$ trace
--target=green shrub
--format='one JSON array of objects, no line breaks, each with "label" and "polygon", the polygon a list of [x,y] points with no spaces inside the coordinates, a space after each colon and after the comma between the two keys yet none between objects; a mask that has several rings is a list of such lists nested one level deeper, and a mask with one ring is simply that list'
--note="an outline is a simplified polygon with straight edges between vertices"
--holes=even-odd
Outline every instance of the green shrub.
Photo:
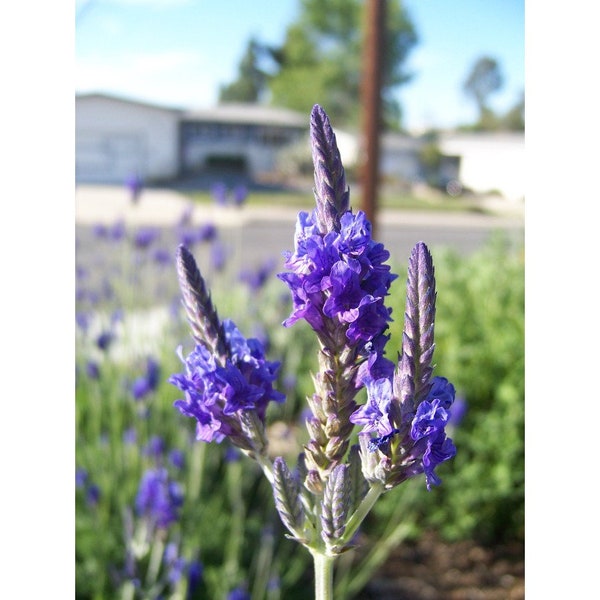
[{"label": "green shrub", "polygon": [[[457,448],[457,457],[437,469],[443,481],[441,486],[417,495],[411,509],[419,526],[415,531],[431,527],[450,540],[473,538],[489,542],[523,537],[524,517],[524,262],[522,250],[511,247],[505,237],[497,236],[481,251],[465,258],[446,250],[433,251],[437,285],[435,375],[447,377],[456,387],[457,396],[465,400],[467,408],[464,418],[451,434]],[[392,300],[395,322],[389,348],[398,348],[404,308],[404,279],[400,276]],[[382,520],[401,499],[393,491],[376,506],[375,514]],[[413,493],[406,489],[406,494],[412,497]]]}]

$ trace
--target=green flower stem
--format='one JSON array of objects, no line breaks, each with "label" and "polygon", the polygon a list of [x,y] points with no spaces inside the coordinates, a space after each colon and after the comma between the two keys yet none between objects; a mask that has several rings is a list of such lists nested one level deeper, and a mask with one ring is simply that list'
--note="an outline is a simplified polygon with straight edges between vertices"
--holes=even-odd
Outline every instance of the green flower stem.
[{"label": "green flower stem", "polygon": [[333,600],[333,569],[336,556],[329,556],[319,552],[311,550],[314,562],[315,590],[315,600]]},{"label": "green flower stem", "polygon": [[156,583],[161,565],[165,546],[163,531],[158,531],[155,536],[155,539],[152,548],[146,578],[146,583],[151,586],[152,586]]},{"label": "green flower stem", "polygon": [[375,503],[385,490],[382,484],[378,483],[374,483],[371,487],[359,506],[349,519],[344,533],[338,543],[341,545],[345,545],[351,540],[361,524],[373,507]]},{"label": "green flower stem", "polygon": [[189,495],[191,503],[194,505],[199,498],[201,493],[205,466],[206,448],[208,444],[202,443],[197,443],[193,445],[189,484]]},{"label": "green flower stem", "polygon": [[234,579],[239,569],[241,546],[244,535],[244,524],[246,516],[246,507],[243,497],[240,483],[242,475],[242,464],[240,461],[228,462],[226,476],[230,508],[231,509],[229,534],[224,553],[224,572],[227,585]]},{"label": "green flower stem", "polygon": [[273,464],[270,459],[266,456],[257,453],[253,455],[253,459],[259,464],[265,476],[268,480],[272,486],[274,482],[273,469]]}]

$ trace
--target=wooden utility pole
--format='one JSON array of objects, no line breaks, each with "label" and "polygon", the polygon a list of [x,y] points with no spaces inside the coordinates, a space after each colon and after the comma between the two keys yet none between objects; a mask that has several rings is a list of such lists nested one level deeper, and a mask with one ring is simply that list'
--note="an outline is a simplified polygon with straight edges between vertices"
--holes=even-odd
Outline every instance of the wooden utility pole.
[{"label": "wooden utility pole", "polygon": [[379,137],[381,121],[381,82],[384,34],[385,0],[367,0],[366,11],[365,44],[364,48],[363,63],[362,98],[361,97],[363,136],[362,145],[363,157],[361,178],[362,188],[362,207],[373,227],[373,235],[375,235],[378,192],[379,168]]}]

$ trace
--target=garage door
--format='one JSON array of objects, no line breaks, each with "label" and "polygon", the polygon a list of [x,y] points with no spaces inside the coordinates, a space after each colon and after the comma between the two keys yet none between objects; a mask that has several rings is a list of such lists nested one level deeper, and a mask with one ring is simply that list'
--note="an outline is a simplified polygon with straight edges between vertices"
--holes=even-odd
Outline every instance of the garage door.
[{"label": "garage door", "polygon": [[127,134],[113,134],[89,132],[77,132],[75,157],[76,161],[76,182],[81,183],[107,183],[122,184],[130,175],[135,173],[144,178],[147,174],[147,162],[146,145],[144,135],[135,133]]}]

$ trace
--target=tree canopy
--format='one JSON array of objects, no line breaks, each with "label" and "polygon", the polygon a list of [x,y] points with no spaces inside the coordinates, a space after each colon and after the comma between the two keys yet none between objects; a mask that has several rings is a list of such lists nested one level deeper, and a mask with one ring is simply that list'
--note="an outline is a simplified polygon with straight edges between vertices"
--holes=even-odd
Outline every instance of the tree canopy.
[{"label": "tree canopy", "polygon": [[[246,99],[238,91],[253,87],[250,83],[261,80],[257,73],[267,74],[262,82],[271,104],[308,113],[316,102],[323,105],[333,122],[343,126],[355,126],[359,125],[365,22],[365,3],[361,0],[301,0],[298,20],[288,26],[283,44],[277,47],[255,46],[248,49],[242,63],[246,62],[251,68],[240,67],[240,75],[237,81],[222,89],[221,99]],[[408,82],[412,75],[406,70],[405,63],[410,52],[417,43],[417,34],[408,14],[398,0],[388,0],[386,4],[385,35],[383,42],[382,89],[382,118],[387,128],[401,128],[401,107],[394,94],[398,87]],[[263,66],[267,59],[271,60],[271,68],[267,69]]]},{"label": "tree canopy", "polygon": [[221,86],[219,96],[219,102],[258,102],[265,91],[266,81],[266,73],[261,67],[261,56],[265,51],[264,46],[254,38],[251,38],[247,45],[246,50],[240,62],[238,69],[238,79],[227,85]]},{"label": "tree canopy", "polygon": [[489,110],[488,100],[490,95],[501,89],[504,83],[502,74],[498,62],[493,58],[486,56],[482,56],[476,60],[464,84],[463,88],[466,94],[473,97],[476,103],[480,113],[480,118],[484,117],[486,110]]}]

